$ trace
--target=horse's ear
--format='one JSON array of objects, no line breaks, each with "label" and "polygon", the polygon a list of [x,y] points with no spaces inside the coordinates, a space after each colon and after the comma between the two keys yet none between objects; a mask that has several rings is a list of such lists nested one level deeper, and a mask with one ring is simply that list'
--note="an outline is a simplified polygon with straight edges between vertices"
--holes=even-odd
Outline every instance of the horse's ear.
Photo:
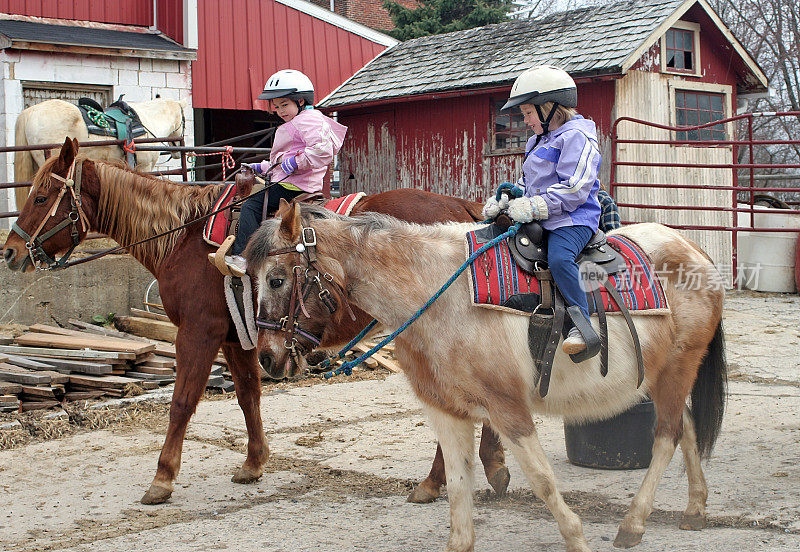
[{"label": "horse's ear", "polygon": [[77,154],[78,146],[78,141],[67,137],[60,151],[59,158],[60,161],[63,166],[66,167],[70,166],[74,160]]},{"label": "horse's ear", "polygon": [[281,198],[279,210],[276,215],[281,218],[280,231],[283,235],[287,236],[291,242],[299,240],[301,229],[300,211],[298,203],[290,203]]}]

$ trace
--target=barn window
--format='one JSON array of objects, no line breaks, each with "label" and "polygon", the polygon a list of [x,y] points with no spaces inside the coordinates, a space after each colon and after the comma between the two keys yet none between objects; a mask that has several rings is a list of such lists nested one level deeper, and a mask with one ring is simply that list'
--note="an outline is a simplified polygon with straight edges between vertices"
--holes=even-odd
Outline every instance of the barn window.
[{"label": "barn window", "polygon": [[[715,93],[680,90],[675,90],[675,120],[677,126],[695,126],[719,120],[725,119],[725,111],[724,107],[725,95],[721,93]],[[725,139],[725,130],[722,124],[704,128],[686,131],[676,131],[676,140],[693,140],[712,141]]]},{"label": "barn window", "polygon": [[674,26],[666,31],[662,38],[661,44],[662,60],[662,72],[699,75],[700,58],[699,53],[699,24],[679,20]]},{"label": "barn window", "polygon": [[516,108],[507,113],[501,114],[500,110],[506,101],[506,99],[498,100],[494,99],[492,102],[492,125],[493,133],[491,145],[491,153],[516,153],[523,150],[528,139],[533,135],[533,131],[525,125],[521,112]]}]

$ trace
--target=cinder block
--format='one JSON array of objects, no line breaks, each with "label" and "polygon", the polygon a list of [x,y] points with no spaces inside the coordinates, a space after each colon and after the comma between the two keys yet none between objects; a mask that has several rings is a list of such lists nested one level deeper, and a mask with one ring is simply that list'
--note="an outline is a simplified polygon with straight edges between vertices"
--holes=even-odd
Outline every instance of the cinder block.
[{"label": "cinder block", "polygon": [[80,57],[80,65],[87,67],[110,68],[112,67],[111,58],[110,56],[87,55]]},{"label": "cinder block", "polygon": [[132,102],[136,102],[147,101],[151,99],[151,88],[147,87],[118,85],[113,87],[113,96],[115,99],[121,94],[125,94],[125,101]]},{"label": "cinder block", "polygon": [[180,60],[172,60],[152,59],[152,70],[156,72],[174,73],[179,72]]},{"label": "cinder block", "polygon": [[149,87],[166,87],[166,77],[165,73],[148,72],[144,71],[140,71],[139,76],[139,85]]},{"label": "cinder block", "polygon": [[182,73],[166,73],[166,86],[169,88],[181,89],[190,88],[190,84],[188,74]]},{"label": "cinder block", "polygon": [[73,83],[77,82],[98,85],[115,85],[117,76],[116,71],[112,71],[110,67],[106,68],[75,66],[56,66],[55,79],[58,82],[66,82]]},{"label": "cinder block", "polygon": [[131,86],[137,86],[139,82],[139,74],[138,69],[133,70],[129,69],[120,69],[118,72],[118,84],[122,85]]}]

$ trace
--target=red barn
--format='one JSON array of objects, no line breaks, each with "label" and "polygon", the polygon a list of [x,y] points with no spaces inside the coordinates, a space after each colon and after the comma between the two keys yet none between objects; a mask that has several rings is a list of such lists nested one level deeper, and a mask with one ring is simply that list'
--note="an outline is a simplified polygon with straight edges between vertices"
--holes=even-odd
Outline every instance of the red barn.
[{"label": "red barn", "polygon": [[255,100],[269,76],[280,69],[293,68],[306,73],[315,85],[317,100],[321,99],[388,47],[397,44],[397,40],[366,26],[346,18],[305,0],[243,0],[236,2],[210,0],[198,3],[198,58],[193,67],[193,101],[197,117],[197,143],[206,143],[247,133],[281,123],[277,117],[266,112],[267,102]]},{"label": "red barn", "polygon": [[[507,98],[514,79],[526,68],[543,63],[564,67],[578,83],[579,113],[596,121],[604,161],[601,167],[601,181],[608,184],[612,124],[618,117],[627,116],[671,126],[690,126],[727,118],[736,113],[737,99],[743,94],[764,94],[768,86],[766,76],[705,0],[634,0],[550,15],[539,20],[519,20],[407,41],[387,50],[321,102],[324,109],[338,112],[340,120],[350,128],[341,159],[343,193],[361,190],[371,193],[398,187],[414,187],[481,201],[502,182],[515,180],[520,175],[523,148],[532,131],[526,128],[519,113],[500,115],[499,108]],[[632,144],[620,147],[617,156],[636,161],[656,160],[688,164],[730,163],[730,146],[664,146]],[[730,193],[711,190],[674,191],[668,188],[624,188],[616,198],[630,204],[670,204],[679,196],[683,205],[730,206]],[[618,173],[626,182],[674,183],[681,180],[701,185],[731,184],[731,169],[699,170],[688,168],[669,171],[623,166]],[[663,211],[628,209],[622,213],[626,220],[661,222],[671,224],[728,224],[726,213]],[[620,136],[652,139],[724,140],[734,135],[733,125],[721,125],[698,132],[680,133],[651,129],[647,132],[620,126]],[[700,243],[719,264],[731,265],[731,234],[691,231],[688,235]]]},{"label": "red barn", "polygon": [[530,134],[520,114],[500,115],[497,108],[507,99],[513,80],[526,68],[545,63],[564,67],[578,82],[579,112],[597,123],[604,154],[608,152],[612,121],[623,114],[648,119],[675,120],[675,93],[714,97],[715,108],[699,115],[718,119],[733,114],[738,92],[763,92],[767,86],[766,77],[704,0],[639,0],[570,11],[535,20],[519,20],[407,41],[385,51],[324,100],[321,107],[336,112],[351,131],[343,149],[342,171],[353,177],[345,192],[354,186],[369,193],[397,187],[413,187],[480,200],[501,182],[515,179],[520,169],[522,148]]}]

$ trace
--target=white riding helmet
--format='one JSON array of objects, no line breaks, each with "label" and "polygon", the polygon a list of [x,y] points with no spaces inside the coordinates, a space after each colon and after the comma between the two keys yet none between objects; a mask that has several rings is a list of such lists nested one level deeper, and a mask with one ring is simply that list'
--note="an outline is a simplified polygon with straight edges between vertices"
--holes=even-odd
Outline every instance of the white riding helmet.
[{"label": "white riding helmet", "polygon": [[270,76],[266,83],[263,92],[256,98],[267,100],[284,97],[297,101],[301,99],[305,100],[306,105],[314,105],[314,87],[312,82],[306,75],[299,71],[291,69],[285,69],[277,72]]},{"label": "white riding helmet", "polygon": [[568,108],[573,108],[577,106],[577,88],[575,82],[563,69],[549,65],[543,65],[530,68],[519,75],[513,84],[509,99],[501,109],[501,113],[523,104],[541,105],[547,102],[554,102]]}]

